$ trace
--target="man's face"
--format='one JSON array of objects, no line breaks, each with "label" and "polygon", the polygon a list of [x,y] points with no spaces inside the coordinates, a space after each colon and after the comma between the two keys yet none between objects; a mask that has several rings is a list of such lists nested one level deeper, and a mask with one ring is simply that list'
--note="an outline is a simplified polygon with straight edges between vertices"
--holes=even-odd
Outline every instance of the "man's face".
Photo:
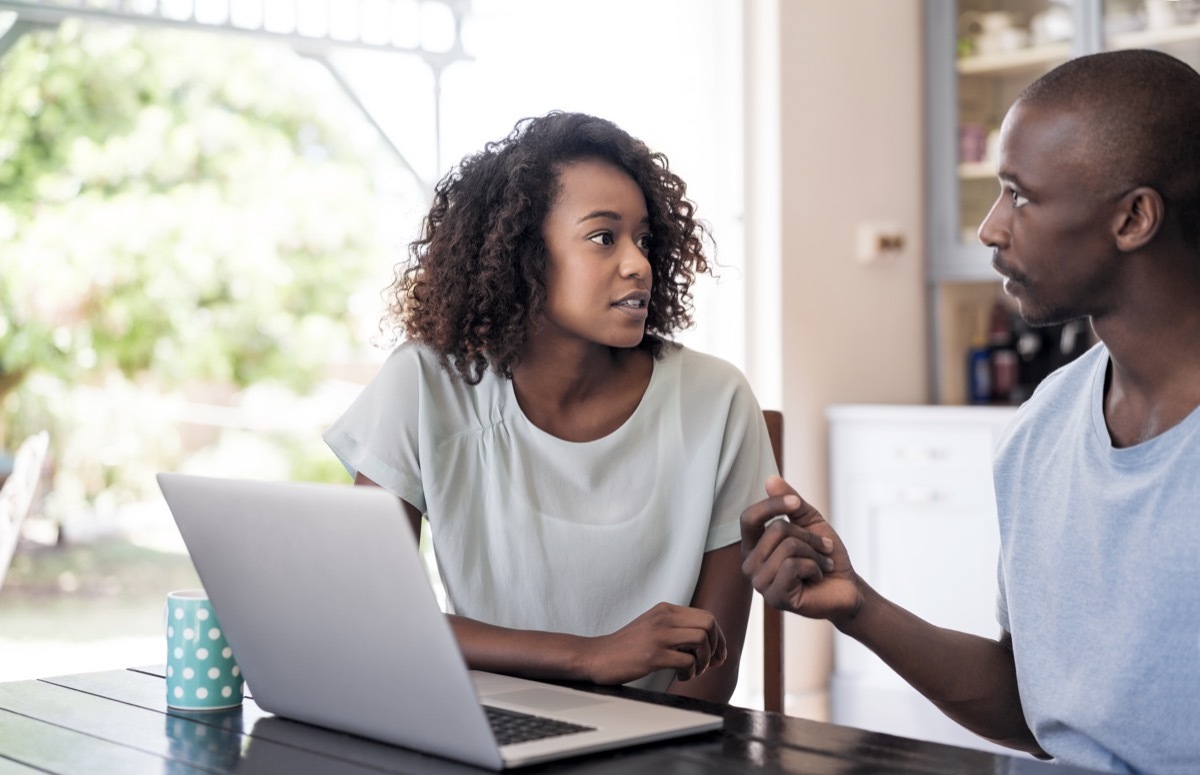
[{"label": "man's face", "polygon": [[1017,301],[1023,318],[1032,325],[1045,325],[1107,313],[1111,304],[1120,257],[1113,238],[1116,213],[1114,192],[1106,190],[1105,160],[1089,152],[1087,117],[1066,110],[1018,103],[1008,112],[1001,129],[998,165],[1001,193],[979,228],[979,240],[993,249],[992,265],[1004,278],[1004,290]]}]

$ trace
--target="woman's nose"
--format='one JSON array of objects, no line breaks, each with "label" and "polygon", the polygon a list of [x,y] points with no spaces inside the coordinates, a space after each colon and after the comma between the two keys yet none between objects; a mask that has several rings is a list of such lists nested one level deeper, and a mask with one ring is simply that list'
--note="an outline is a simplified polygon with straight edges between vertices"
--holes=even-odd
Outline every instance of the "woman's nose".
[{"label": "woman's nose", "polygon": [[651,265],[649,259],[641,247],[635,241],[630,241],[622,254],[622,274],[626,277],[635,277],[645,280],[649,280]]}]

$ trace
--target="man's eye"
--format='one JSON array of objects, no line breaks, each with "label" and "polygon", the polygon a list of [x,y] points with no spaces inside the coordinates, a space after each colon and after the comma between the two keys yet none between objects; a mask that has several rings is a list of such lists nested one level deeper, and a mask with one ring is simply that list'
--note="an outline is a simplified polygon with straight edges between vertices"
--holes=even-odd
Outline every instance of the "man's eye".
[{"label": "man's eye", "polygon": [[1028,203],[1028,199],[1015,190],[1011,190],[1011,197],[1014,208],[1019,208]]},{"label": "man's eye", "polygon": [[596,233],[588,237],[589,240],[601,245],[612,245],[614,241],[613,236],[611,232],[604,231]]}]

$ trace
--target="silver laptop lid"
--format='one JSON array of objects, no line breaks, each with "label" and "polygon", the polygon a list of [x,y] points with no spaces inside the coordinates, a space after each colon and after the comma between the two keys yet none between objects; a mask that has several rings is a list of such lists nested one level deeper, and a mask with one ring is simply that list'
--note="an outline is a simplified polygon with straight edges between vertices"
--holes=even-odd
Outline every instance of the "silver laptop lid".
[{"label": "silver laptop lid", "polygon": [[259,706],[276,714],[495,769],[503,767],[497,746],[448,623],[441,613],[417,557],[417,544],[398,498],[379,488],[219,479],[164,473],[157,478],[218,618]]}]

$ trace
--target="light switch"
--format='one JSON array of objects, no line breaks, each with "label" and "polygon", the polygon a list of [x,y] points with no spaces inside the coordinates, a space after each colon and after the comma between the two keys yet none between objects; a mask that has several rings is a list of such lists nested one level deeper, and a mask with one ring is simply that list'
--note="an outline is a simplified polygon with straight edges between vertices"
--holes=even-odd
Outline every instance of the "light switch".
[{"label": "light switch", "polygon": [[884,258],[898,256],[904,249],[906,240],[904,232],[899,225],[893,222],[872,222],[861,222],[857,227],[856,242],[856,257],[862,263],[870,264]]}]

